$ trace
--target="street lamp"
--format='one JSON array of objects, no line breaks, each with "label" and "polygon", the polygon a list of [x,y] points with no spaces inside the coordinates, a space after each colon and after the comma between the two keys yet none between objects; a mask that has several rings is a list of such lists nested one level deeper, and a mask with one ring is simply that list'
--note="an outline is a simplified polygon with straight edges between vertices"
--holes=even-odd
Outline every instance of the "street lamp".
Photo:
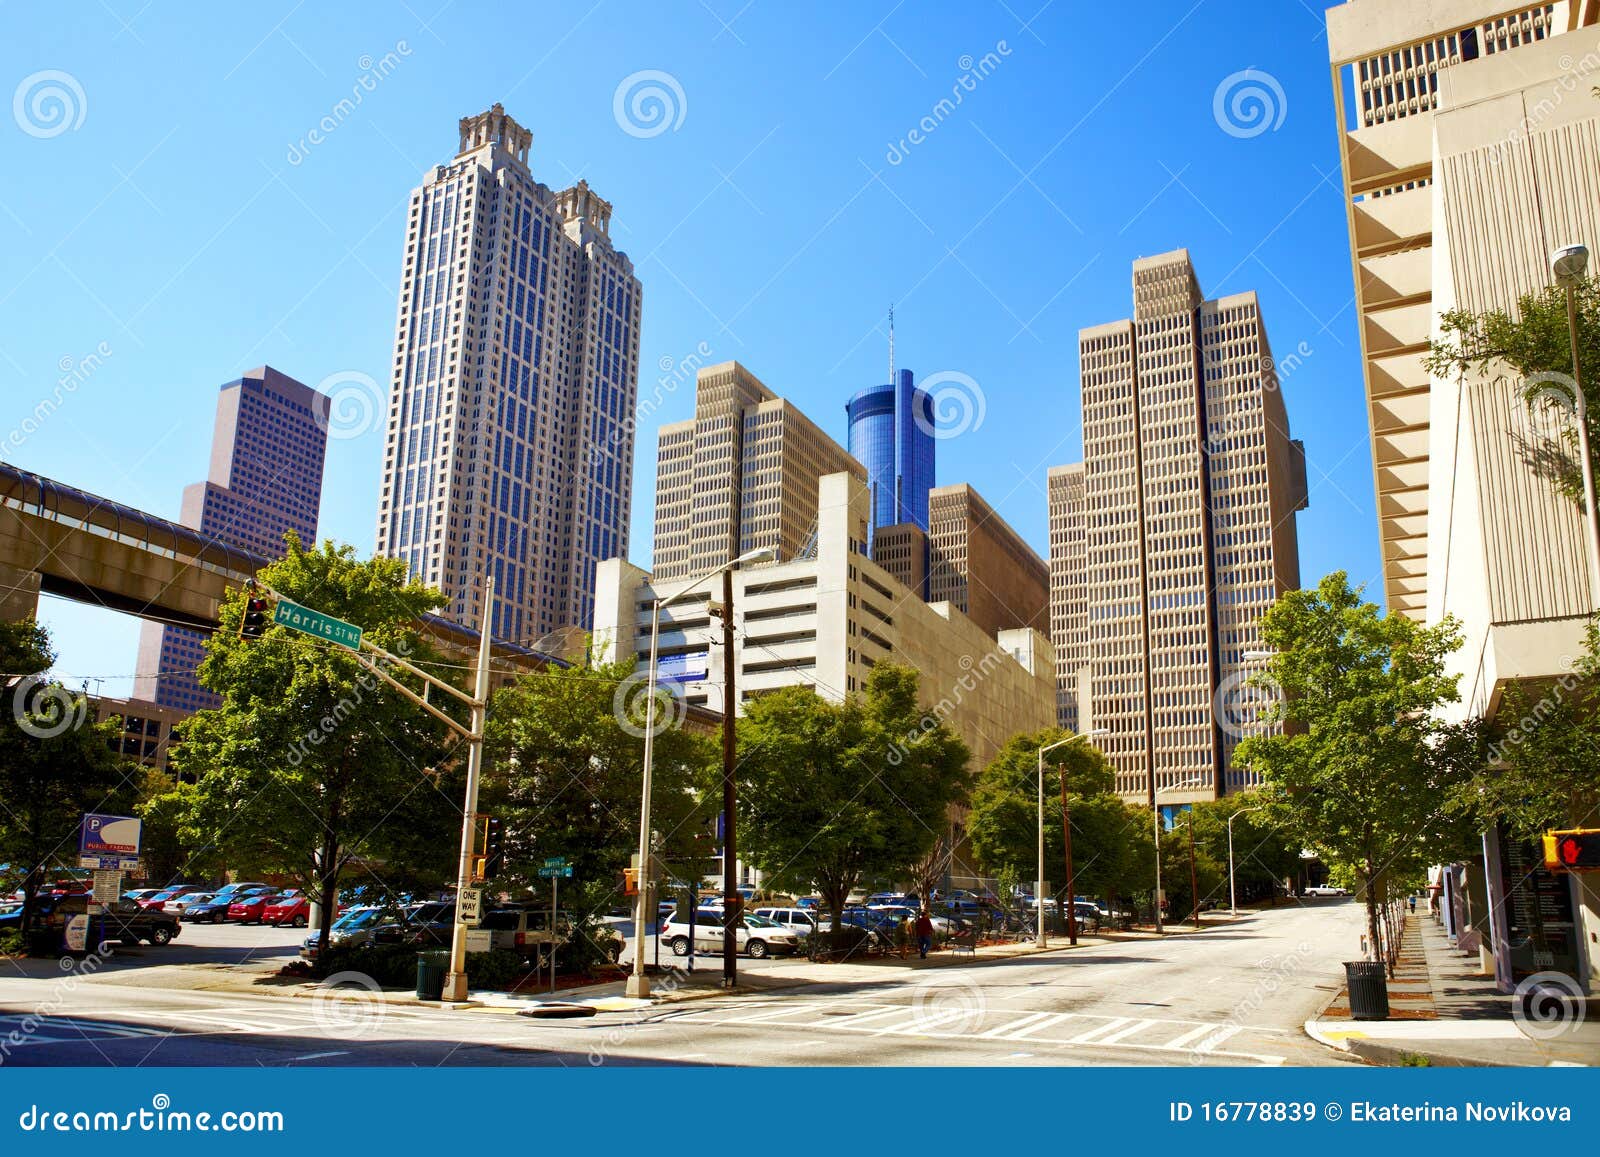
[{"label": "street lamp", "polygon": [[1557,285],[1566,290],[1575,413],[1578,430],[1579,452],[1584,489],[1591,596],[1595,605],[1600,608],[1600,516],[1596,512],[1595,489],[1586,412],[1586,403],[1581,376],[1577,316],[1576,290],[1584,281],[1588,263],[1588,248],[1581,244],[1571,244],[1556,250],[1550,255],[1551,271]]},{"label": "street lamp", "polygon": [[[650,877],[651,804],[654,736],[656,711],[657,667],[660,616],[663,609],[686,595],[700,584],[742,564],[770,560],[777,554],[772,548],[760,548],[745,553],[694,578],[667,597],[658,597],[653,603],[648,673],[641,798],[641,819],[639,841],[639,872],[636,904],[633,970],[626,984],[626,995],[631,998],[647,998],[650,994],[650,985],[644,971],[644,940],[649,891],[646,882]],[[732,703],[725,703],[724,711],[732,711]]]},{"label": "street lamp", "polygon": [[1265,810],[1260,806],[1239,809],[1229,816],[1227,823],[1228,835],[1228,872],[1230,899],[1230,916],[1237,917],[1237,910],[1235,880],[1233,826],[1233,822],[1240,815],[1250,812]]},{"label": "street lamp", "polygon": [[[1152,788],[1151,795],[1153,815],[1154,855],[1155,869],[1155,892],[1153,898],[1155,929],[1159,936],[1164,931],[1160,908],[1162,889],[1161,883],[1160,830],[1160,814],[1157,799],[1162,792],[1179,791],[1189,787],[1204,786],[1204,777],[1196,776],[1177,784],[1159,788]],[[1199,897],[1195,896],[1195,903],[1197,907]]]},{"label": "street lamp", "polygon": [[[1065,771],[1058,778],[1062,815],[1064,846],[1066,901],[1066,914],[1069,945],[1077,946],[1077,927],[1074,870],[1073,866],[1069,807]],[[1108,728],[1096,728],[1072,738],[1087,738],[1110,733]],[[1042,783],[1042,766],[1040,777]]]},{"label": "street lamp", "polygon": [[[1035,891],[1036,914],[1036,947],[1043,948],[1047,946],[1044,919],[1045,868],[1044,863],[1044,815],[1043,792],[1044,758],[1045,753],[1068,744],[1104,733],[1108,729],[1100,728],[1084,733],[1075,734],[1041,747],[1037,756],[1037,871]],[[1067,903],[1071,904],[1072,876],[1070,841],[1070,831],[1067,827],[1066,796],[1063,780],[1062,798],[1068,894]],[[1069,943],[1076,944],[1075,911],[1069,918]]]}]

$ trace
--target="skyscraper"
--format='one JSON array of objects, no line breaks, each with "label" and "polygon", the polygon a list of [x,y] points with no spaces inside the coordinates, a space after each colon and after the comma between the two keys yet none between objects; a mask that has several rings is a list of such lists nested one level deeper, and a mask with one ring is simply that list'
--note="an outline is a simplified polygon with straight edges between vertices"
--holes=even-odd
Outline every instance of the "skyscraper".
[{"label": "skyscraper", "polygon": [[752,549],[771,547],[786,561],[802,553],[816,534],[819,480],[839,471],[865,479],[865,469],[792,404],[777,396],[739,362],[728,362],[700,369],[697,376],[695,418],[659,428],[653,559],[656,581],[691,577]]},{"label": "skyscraper", "polygon": [[[208,478],[184,489],[180,521],[220,543],[274,559],[284,553],[284,533],[293,530],[308,547],[317,536],[330,398],[265,365],[220,388]],[[190,712],[217,705],[217,698],[198,684],[194,673],[204,654],[204,635],[187,629],[147,622],[142,624],[135,698]]]},{"label": "skyscraper", "polygon": [[928,495],[935,482],[934,418],[930,396],[915,386],[913,371],[903,368],[891,382],[860,391],[846,404],[849,451],[867,470],[871,512],[869,535],[881,527],[909,523],[928,530]]},{"label": "skyscraper", "polygon": [[988,632],[1022,628],[1048,630],[1048,566],[969,484],[963,483],[933,489],[929,496],[927,602],[948,602]]},{"label": "skyscraper", "polygon": [[1085,468],[1083,463],[1051,468],[1047,474],[1050,604],[1050,637],[1056,642],[1058,725],[1076,732],[1083,731],[1078,704],[1085,691],[1078,686],[1087,662],[1087,570],[1085,487]]},{"label": "skyscraper", "polygon": [[1080,331],[1084,448],[1082,513],[1075,515],[1071,473],[1057,475],[1061,505],[1052,536],[1055,645],[1081,729],[1106,728],[1097,744],[1115,767],[1117,791],[1164,807],[1213,797],[1254,784],[1230,765],[1237,739],[1259,727],[1243,683],[1261,664],[1245,655],[1262,647],[1258,619],[1283,592],[1300,585],[1294,513],[1307,504],[1303,447],[1292,439],[1256,295],[1252,291],[1204,301],[1186,250],[1136,260],[1133,269],[1134,318]]},{"label": "skyscraper", "polygon": [[430,169],[410,200],[377,535],[378,552],[405,559],[413,574],[447,596],[446,615],[473,626],[480,618],[484,572],[496,578],[490,631],[501,638],[531,642],[559,628],[591,624],[595,564],[625,551],[629,528],[642,290],[631,263],[608,238],[612,207],[582,182],[556,193],[529,172],[530,134],[498,106],[459,122],[459,150],[452,162]]}]

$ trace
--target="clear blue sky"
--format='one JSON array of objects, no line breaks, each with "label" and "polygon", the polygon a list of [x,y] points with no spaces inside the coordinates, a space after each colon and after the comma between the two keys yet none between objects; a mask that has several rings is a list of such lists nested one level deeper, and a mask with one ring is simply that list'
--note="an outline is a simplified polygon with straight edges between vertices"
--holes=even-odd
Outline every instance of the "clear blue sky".
[{"label": "clear blue sky", "polygon": [[[68,365],[106,344],[104,364],[42,425],[0,452],[22,466],[169,517],[206,468],[217,386],[264,362],[310,384],[350,371],[388,382],[406,199],[424,170],[454,154],[457,118],[499,101],[532,132],[534,174],[557,189],[581,176],[617,207],[612,231],[645,285],[641,394],[653,391],[657,364],[708,346],[714,360],[737,359],[842,440],[845,398],[886,375],[885,310],[896,303],[898,362],[922,375],[967,374],[983,392],[983,423],[939,445],[939,482],[971,481],[1042,553],[1046,547],[1045,469],[1080,455],[1077,329],[1129,315],[1132,259],[1187,246],[1208,296],[1257,289],[1275,352],[1302,359],[1283,384],[1293,429],[1307,443],[1312,505],[1299,519],[1304,581],[1343,567],[1359,582],[1379,575],[1369,452],[1321,5],[1290,0],[1184,0],[1083,11],[1067,0],[805,6],[773,2],[511,4],[445,3],[183,7],[105,0],[101,4],[10,7],[0,57],[0,97],[45,71],[0,120],[0,393],[13,431]],[[63,677],[106,677],[105,692],[125,692],[135,664],[136,622],[46,597],[41,615],[55,634]],[[329,444],[321,533],[371,550],[382,449],[379,430]],[[620,82],[643,69],[668,73],[682,95],[664,132],[623,131],[613,107]],[[690,415],[693,389],[683,387],[643,424],[637,449],[632,558],[648,564],[656,425]],[[1216,114],[1219,84],[1247,68],[1269,75],[1270,128]],[[67,95],[66,124],[28,98],[53,84]],[[334,126],[317,145],[300,144],[325,116]],[[925,116],[937,125],[916,145],[907,137]],[[359,89],[359,107],[334,109]]]}]

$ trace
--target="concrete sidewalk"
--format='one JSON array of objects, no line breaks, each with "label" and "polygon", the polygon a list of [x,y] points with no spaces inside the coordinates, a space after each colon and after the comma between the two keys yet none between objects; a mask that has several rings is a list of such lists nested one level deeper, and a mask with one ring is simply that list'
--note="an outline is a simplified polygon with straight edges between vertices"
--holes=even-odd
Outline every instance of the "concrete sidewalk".
[{"label": "concrete sidewalk", "polygon": [[1570,1004],[1559,1020],[1542,1024],[1521,1016],[1517,998],[1497,991],[1493,977],[1480,972],[1477,959],[1457,952],[1431,917],[1420,914],[1407,917],[1395,977],[1389,984],[1391,1019],[1384,1021],[1358,1021],[1350,1018],[1347,992],[1343,988],[1321,1014],[1305,1023],[1306,1034],[1326,1045],[1383,1065],[1499,1066],[1600,1065],[1600,1010],[1592,1001]]}]

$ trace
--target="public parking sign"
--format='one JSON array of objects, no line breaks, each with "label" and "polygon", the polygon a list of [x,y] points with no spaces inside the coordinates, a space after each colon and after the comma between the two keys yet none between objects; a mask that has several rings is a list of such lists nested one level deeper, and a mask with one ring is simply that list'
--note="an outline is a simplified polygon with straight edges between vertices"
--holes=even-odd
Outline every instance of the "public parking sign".
[{"label": "public parking sign", "polygon": [[90,813],[83,816],[80,832],[80,856],[107,858],[137,858],[140,850],[143,824],[140,818]]}]

